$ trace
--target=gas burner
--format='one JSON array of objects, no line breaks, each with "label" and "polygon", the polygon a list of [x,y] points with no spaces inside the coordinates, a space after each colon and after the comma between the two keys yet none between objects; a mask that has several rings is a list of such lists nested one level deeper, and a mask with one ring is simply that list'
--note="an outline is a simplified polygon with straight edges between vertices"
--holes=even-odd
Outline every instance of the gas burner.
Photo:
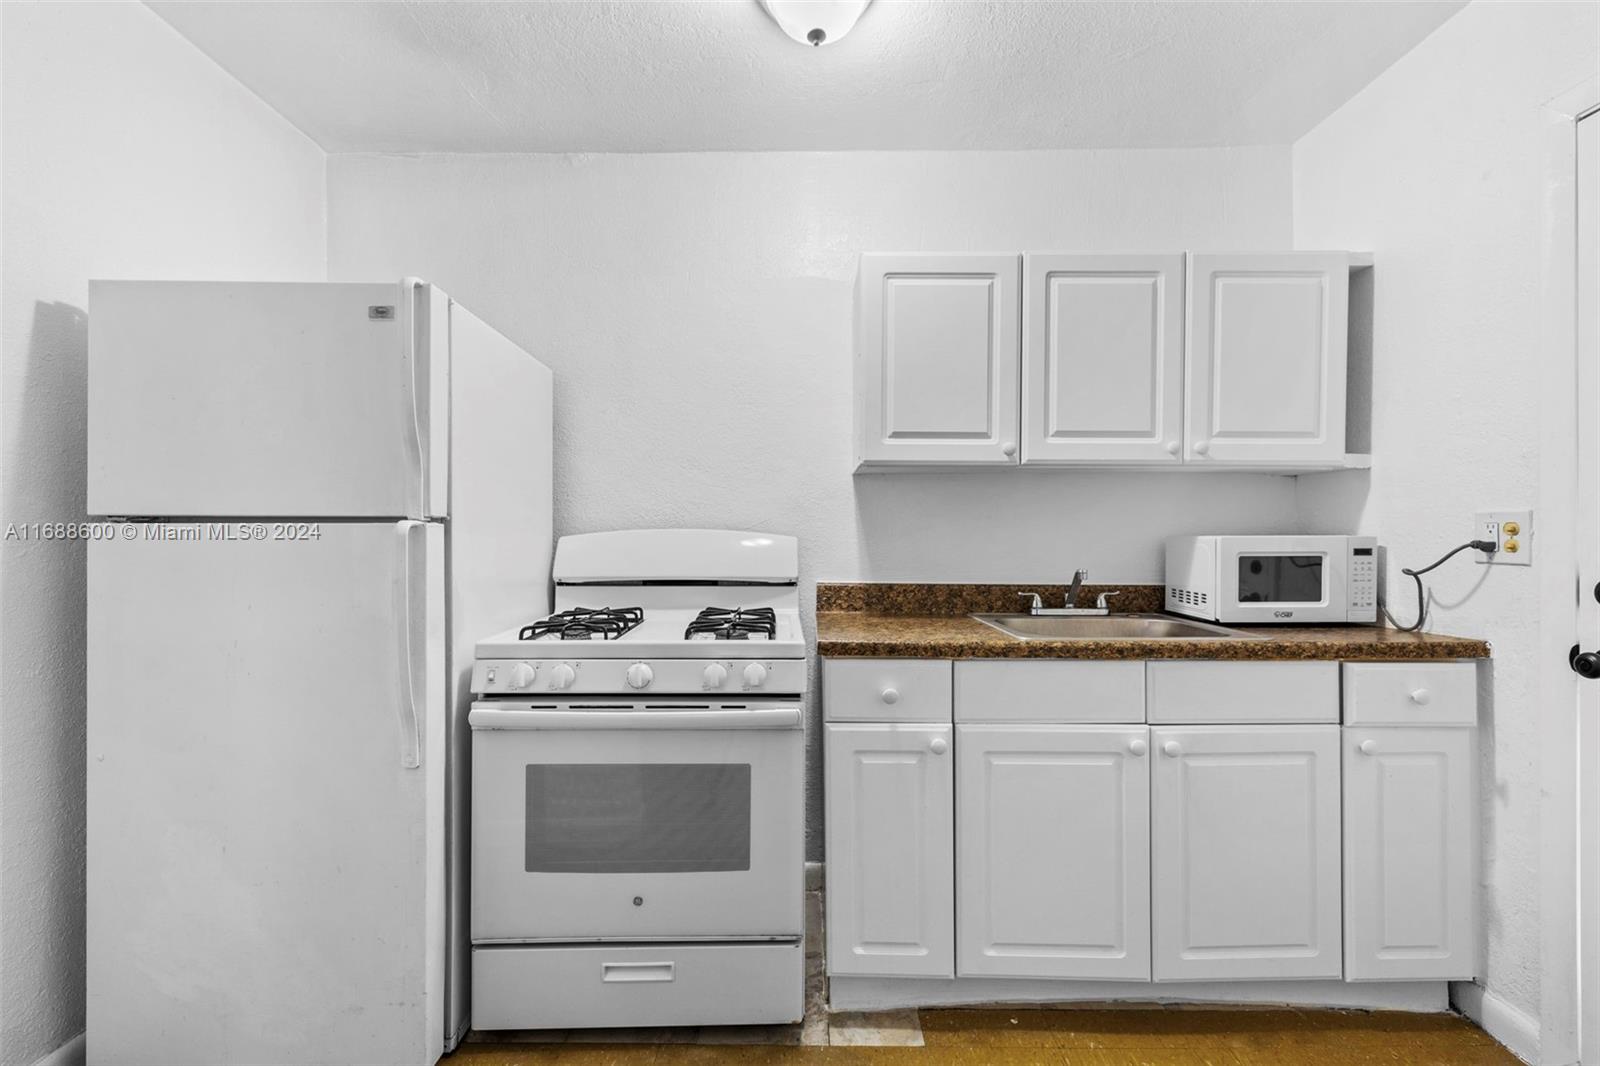
[{"label": "gas burner", "polygon": [[684,636],[686,640],[763,640],[774,639],[776,635],[776,615],[773,608],[734,609],[709,607],[702,610],[686,629]]},{"label": "gas burner", "polygon": [[616,640],[640,624],[643,619],[643,609],[639,607],[594,609],[579,607],[562,611],[523,627],[518,634],[518,640]]}]

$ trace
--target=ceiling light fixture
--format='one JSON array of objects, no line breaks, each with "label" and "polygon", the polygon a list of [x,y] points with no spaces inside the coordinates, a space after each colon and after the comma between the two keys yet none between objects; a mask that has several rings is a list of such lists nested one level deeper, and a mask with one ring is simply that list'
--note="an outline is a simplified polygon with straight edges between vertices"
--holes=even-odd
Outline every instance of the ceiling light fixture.
[{"label": "ceiling light fixture", "polygon": [[759,0],[762,6],[784,32],[795,41],[814,46],[833,43],[844,37],[855,25],[872,0]]}]

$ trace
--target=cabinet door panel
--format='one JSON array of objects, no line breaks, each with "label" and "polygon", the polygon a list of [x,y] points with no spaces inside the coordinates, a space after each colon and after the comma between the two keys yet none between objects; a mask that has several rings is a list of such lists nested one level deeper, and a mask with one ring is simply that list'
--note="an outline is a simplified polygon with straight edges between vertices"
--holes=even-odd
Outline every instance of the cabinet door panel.
[{"label": "cabinet door panel", "polygon": [[1349,255],[1308,252],[1264,254],[1191,254],[1188,265],[1187,396],[1187,459],[1197,462],[1339,462],[1344,457],[1345,433]]},{"label": "cabinet door panel", "polygon": [[1340,885],[1339,728],[1331,725],[1302,727],[1178,728],[1152,730],[1153,769],[1154,975],[1157,980],[1261,979],[1340,976]]},{"label": "cabinet door panel", "polygon": [[1469,979],[1475,976],[1475,847],[1474,730],[1464,728],[1348,728],[1344,731],[1345,893],[1345,948],[1347,977],[1352,980]]},{"label": "cabinet door panel", "polygon": [[827,915],[828,967],[831,974],[886,976],[954,976],[954,862],[952,726],[945,724],[831,724],[826,726],[826,823],[828,867]]},{"label": "cabinet door panel", "polygon": [[958,972],[964,976],[1050,977],[1148,980],[1150,973],[1149,908],[1149,765],[1147,732],[1143,727],[1101,728],[1077,726],[959,726],[958,731]]},{"label": "cabinet door panel", "polygon": [[865,255],[861,259],[857,311],[857,411],[858,459],[866,462],[1007,465],[1017,463],[1019,262],[1015,255]]},{"label": "cabinet door panel", "polygon": [[1023,460],[1041,463],[1181,463],[1183,356],[1183,255],[1095,255],[1031,254],[1024,256],[1023,409]]}]

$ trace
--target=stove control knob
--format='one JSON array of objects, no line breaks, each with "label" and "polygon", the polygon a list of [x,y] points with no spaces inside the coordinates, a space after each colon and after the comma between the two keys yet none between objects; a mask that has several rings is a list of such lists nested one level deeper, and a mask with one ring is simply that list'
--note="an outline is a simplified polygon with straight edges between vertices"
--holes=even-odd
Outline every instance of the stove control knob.
[{"label": "stove control knob", "polygon": [[653,679],[653,672],[650,666],[641,662],[635,662],[628,667],[626,673],[626,680],[629,686],[635,689],[642,689],[648,686]]},{"label": "stove control knob", "polygon": [[760,663],[750,663],[743,669],[743,680],[746,688],[760,688],[764,683],[768,674],[767,667]]},{"label": "stove control knob", "polygon": [[526,662],[518,662],[511,669],[507,683],[508,689],[519,690],[527,688],[533,684],[535,676],[535,669]]},{"label": "stove control knob", "polygon": [[559,663],[552,670],[550,683],[551,689],[566,689],[574,683],[576,676],[576,671],[569,663]]},{"label": "stove control knob", "polygon": [[719,663],[713,663],[706,666],[703,672],[703,688],[708,689],[719,689],[727,681],[728,671],[726,667]]}]

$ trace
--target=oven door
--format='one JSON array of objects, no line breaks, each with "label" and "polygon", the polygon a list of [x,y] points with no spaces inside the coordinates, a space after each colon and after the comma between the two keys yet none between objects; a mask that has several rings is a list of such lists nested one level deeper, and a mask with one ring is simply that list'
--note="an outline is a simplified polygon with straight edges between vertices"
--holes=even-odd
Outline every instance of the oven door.
[{"label": "oven door", "polygon": [[472,939],[475,944],[562,941],[796,937],[802,933],[803,843],[803,730],[799,701],[749,704],[556,703],[489,701],[474,703],[469,719],[472,729]]},{"label": "oven door", "polygon": [[1274,536],[1252,537],[1227,536],[1218,539],[1217,564],[1217,620],[1229,623],[1342,623],[1347,620],[1346,589],[1347,545],[1344,537],[1314,536]]}]

